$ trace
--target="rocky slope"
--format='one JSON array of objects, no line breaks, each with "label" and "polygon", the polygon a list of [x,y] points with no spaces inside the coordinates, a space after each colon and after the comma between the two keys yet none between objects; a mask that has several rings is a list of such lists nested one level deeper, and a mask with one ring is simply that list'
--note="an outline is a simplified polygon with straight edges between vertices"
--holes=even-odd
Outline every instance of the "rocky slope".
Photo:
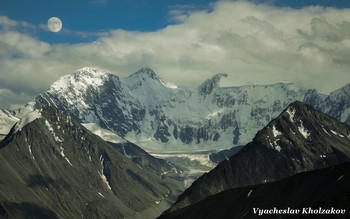
[{"label": "rocky slope", "polygon": [[[2,175],[0,182],[0,207],[2,216],[9,218],[121,218],[129,217],[144,218],[154,218],[167,204],[167,197],[176,195],[179,183],[169,177],[160,175],[158,170],[153,172],[144,170],[123,154],[75,121],[72,117],[53,107],[46,107],[41,109],[37,109],[21,118],[13,127],[10,132],[0,144],[0,171]],[[152,216],[149,209],[155,209]]]},{"label": "rocky slope", "polygon": [[331,117],[316,110],[312,107],[301,102],[294,102],[264,128],[258,132],[252,142],[249,143],[242,149],[228,160],[222,162],[214,169],[207,174],[205,174],[196,181],[179,197],[177,202],[170,210],[176,210],[197,202],[209,196],[228,189],[232,188],[269,182],[291,176],[297,173],[326,167],[338,164],[342,162],[350,161],[350,126],[346,125]]},{"label": "rocky slope", "polygon": [[[159,219],[190,219],[194,218],[209,219],[215,218],[226,219],[245,219],[266,217],[267,218],[335,218],[344,219],[349,217],[350,213],[350,189],[348,185],[350,184],[350,163],[343,163],[334,167],[301,173],[276,182],[261,184],[228,190],[209,197],[200,202],[174,212],[168,212],[159,217]],[[326,210],[337,209],[338,214],[321,214],[323,213],[311,214],[309,207],[313,212],[321,208]],[[285,211],[285,213],[269,214],[260,215],[262,210],[267,209],[269,210],[274,208]],[[287,215],[288,207],[290,213]],[[340,210],[346,211],[342,214]]]}]

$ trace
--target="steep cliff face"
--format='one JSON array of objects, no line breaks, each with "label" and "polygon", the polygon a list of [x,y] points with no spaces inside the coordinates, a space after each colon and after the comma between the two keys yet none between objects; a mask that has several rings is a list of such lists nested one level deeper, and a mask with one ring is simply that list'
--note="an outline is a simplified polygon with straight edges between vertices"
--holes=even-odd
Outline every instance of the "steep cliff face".
[{"label": "steep cliff face", "polygon": [[297,173],[322,168],[334,165],[344,162],[350,161],[350,126],[346,125],[331,117],[316,110],[311,106],[298,102],[294,102],[264,128],[257,133],[254,139],[228,160],[222,162],[214,169],[201,177],[196,181],[181,195],[170,211],[176,210],[197,202],[209,196],[231,188],[257,184],[274,181],[280,179],[293,175]]},{"label": "steep cliff face", "polygon": [[[45,107],[35,110],[21,118],[13,127],[10,132],[0,144],[0,171],[3,175],[1,179],[1,185],[0,204],[3,212],[10,218],[32,217],[37,218],[119,218],[130,217],[155,207],[162,202],[167,202],[165,198],[177,192],[170,186],[176,186],[177,182],[163,175],[158,168],[171,169],[163,161],[157,160],[159,166],[149,164],[153,171],[142,170],[148,165],[142,163],[138,164],[117,149],[89,131],[77,122],[70,116],[52,107]],[[147,158],[145,161],[156,162]],[[138,158],[144,158],[139,153]],[[169,186],[164,186],[166,181]]]}]

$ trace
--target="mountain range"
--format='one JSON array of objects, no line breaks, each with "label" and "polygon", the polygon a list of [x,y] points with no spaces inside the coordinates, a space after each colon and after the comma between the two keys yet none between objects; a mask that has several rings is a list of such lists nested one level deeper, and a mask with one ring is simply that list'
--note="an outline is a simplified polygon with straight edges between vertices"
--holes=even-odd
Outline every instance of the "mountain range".
[{"label": "mountain range", "polygon": [[292,102],[298,100],[308,103],[320,110],[344,122],[350,123],[350,102],[349,98],[350,88],[350,83],[326,96],[314,90],[307,90],[290,83],[280,83],[269,85],[251,85],[236,87],[220,87],[220,78],[228,76],[224,74],[218,74],[206,80],[196,88],[184,88],[170,87],[154,72],[148,68],[144,68],[125,78],[121,78],[111,73],[92,68],[83,68],[73,73],[62,77],[51,85],[48,90],[40,94],[23,108],[13,111],[13,115],[20,118],[26,113],[38,108],[50,105],[67,112],[80,123],[95,124],[100,127],[111,131],[123,138],[135,143],[148,151],[163,151],[227,149],[234,146],[247,144],[254,137],[255,133],[267,124]]},{"label": "mountain range", "polygon": [[259,131],[251,142],[246,145],[237,153],[228,160],[222,162],[208,173],[204,174],[189,187],[184,193],[180,195],[177,201],[169,210],[174,211],[196,203],[211,195],[233,188],[276,181],[296,174],[302,172],[333,166],[341,163],[350,161],[350,126],[339,121],[321,112],[316,110],[311,106],[298,101],[289,105],[278,117],[274,119],[265,127]]},{"label": "mountain range", "polygon": [[[169,200],[175,198],[182,189],[182,182],[175,181],[171,175],[173,167],[161,160],[144,156],[140,153],[130,152],[130,148],[138,147],[130,143],[119,144],[106,142],[75,121],[71,116],[53,107],[46,106],[40,109],[36,109],[22,117],[12,128],[10,132],[0,144],[0,171],[2,175],[0,182],[0,215],[5,218],[143,218],[153,218],[169,205]],[[117,148],[122,148],[127,154],[120,152]]]},{"label": "mountain range", "polygon": [[[235,87],[220,87],[220,80],[227,74],[218,74],[206,80],[196,88],[182,88],[170,86],[149,68],[144,68],[123,79],[111,73],[93,68],[83,68],[72,74],[63,76],[25,106],[16,110],[0,110],[0,171],[4,176],[0,181],[0,218],[25,218],[29,216],[36,218],[154,218],[176,201],[162,217],[197,215],[203,207],[238,196],[234,203],[240,202],[245,195],[253,197],[257,194],[273,192],[273,187],[284,189],[286,185],[296,184],[313,176],[330,181],[329,169],[319,172],[301,173],[329,167],[350,161],[350,83],[327,95],[314,90],[301,88],[292,83],[280,83],[268,85],[251,85]],[[241,218],[251,214],[240,204],[237,215]],[[323,203],[321,198],[313,200],[312,204]],[[268,204],[276,203],[276,199],[265,199]],[[198,178],[204,172],[212,168],[219,163],[214,169]],[[321,183],[314,192],[325,188]],[[339,167],[342,171],[347,169],[347,165]],[[301,190],[310,188],[308,182]],[[211,153],[222,149],[228,149],[217,153]],[[231,210],[217,208],[222,212]],[[152,157],[149,152],[161,158]],[[296,198],[292,196],[285,203]],[[301,203],[310,201],[306,199]]]}]

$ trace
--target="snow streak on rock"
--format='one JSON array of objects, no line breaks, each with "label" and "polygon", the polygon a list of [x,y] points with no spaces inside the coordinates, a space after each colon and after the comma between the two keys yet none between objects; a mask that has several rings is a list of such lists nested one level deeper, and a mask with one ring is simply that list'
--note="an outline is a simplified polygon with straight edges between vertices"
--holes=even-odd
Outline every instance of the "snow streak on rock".
[{"label": "snow streak on rock", "polygon": [[310,132],[303,126],[303,122],[301,120],[300,122],[300,126],[298,126],[298,129],[299,131],[304,137],[306,139],[310,136]]},{"label": "snow streak on rock", "polygon": [[100,171],[98,171],[98,173],[100,176],[102,180],[106,185],[109,190],[113,190],[112,189],[108,181],[106,176],[104,174],[104,159],[101,155],[100,158],[100,163],[102,168],[100,173]]},{"label": "snow streak on rock", "polygon": [[37,109],[33,111],[25,115],[25,116],[21,118],[19,122],[16,123],[15,128],[15,132],[16,132],[20,130],[25,126],[36,119],[37,119],[41,118],[41,114],[39,110],[38,111]]},{"label": "snow streak on rock", "polygon": [[286,112],[289,114],[289,118],[291,122],[294,122],[295,110],[296,109],[294,109],[290,107],[289,107]]}]

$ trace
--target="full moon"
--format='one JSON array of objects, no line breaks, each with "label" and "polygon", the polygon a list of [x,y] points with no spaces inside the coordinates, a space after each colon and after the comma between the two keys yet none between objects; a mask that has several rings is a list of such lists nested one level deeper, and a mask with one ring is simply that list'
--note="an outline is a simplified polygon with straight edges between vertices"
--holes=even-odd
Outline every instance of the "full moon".
[{"label": "full moon", "polygon": [[51,32],[59,32],[61,30],[62,26],[62,21],[57,17],[52,17],[48,20],[47,24],[48,28]]}]

